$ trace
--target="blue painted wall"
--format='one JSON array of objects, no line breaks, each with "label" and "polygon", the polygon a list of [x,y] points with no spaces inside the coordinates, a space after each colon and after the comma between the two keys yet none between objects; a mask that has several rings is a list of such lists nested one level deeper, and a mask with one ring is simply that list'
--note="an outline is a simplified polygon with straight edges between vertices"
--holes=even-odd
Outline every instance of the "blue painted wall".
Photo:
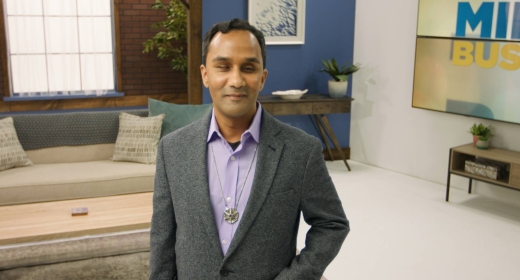
[{"label": "blue painted wall", "polygon": [[[268,95],[277,90],[300,89],[309,89],[309,93],[319,93],[328,94],[327,86],[328,74],[316,71],[321,69],[321,59],[335,58],[340,65],[347,62],[351,62],[353,57],[353,49],[355,14],[355,0],[306,0],[305,45],[267,45],[267,65],[268,75],[265,87],[260,94]],[[248,0],[205,0],[203,4],[203,34],[215,23],[235,18],[248,19]],[[350,123],[350,114],[334,114],[327,116],[342,147],[349,147]],[[318,135],[308,116],[284,116],[277,118],[286,123],[298,127],[311,134]],[[211,98],[208,90],[204,88],[203,93],[204,103],[211,103]],[[350,81],[347,95],[351,96],[352,83]]]}]

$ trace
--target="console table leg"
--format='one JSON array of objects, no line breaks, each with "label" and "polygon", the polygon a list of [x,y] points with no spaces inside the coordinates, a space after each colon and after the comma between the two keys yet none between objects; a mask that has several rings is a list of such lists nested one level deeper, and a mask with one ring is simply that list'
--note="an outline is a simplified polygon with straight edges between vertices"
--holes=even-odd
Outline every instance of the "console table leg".
[{"label": "console table leg", "polygon": [[472,192],[472,180],[470,177],[469,181],[469,185],[468,192],[470,195]]},{"label": "console table leg", "polygon": [[[317,115],[321,117],[322,125],[324,125],[325,128],[328,133],[328,135],[335,147],[338,151],[348,170],[351,171],[350,166],[349,166],[345,156],[337,140],[328,120],[325,115]],[[317,119],[320,120],[320,118]]]},{"label": "console table leg", "polygon": [[450,185],[450,183],[451,174],[449,171],[448,174],[447,184],[446,195],[446,200],[448,203],[449,199]]},{"label": "console table leg", "polygon": [[451,174],[450,169],[451,171],[451,165],[452,149],[450,149],[449,156],[448,172],[447,179],[446,199],[447,203],[449,201],[449,197],[450,185]]},{"label": "console table leg", "polygon": [[[334,157],[333,156],[329,145],[327,140],[325,136],[325,132],[323,127],[319,121],[318,117],[315,115],[313,115],[315,120],[317,124],[317,131],[318,131],[322,141],[324,142],[331,160],[332,161],[334,161]],[[312,116],[311,119],[312,121]]]}]

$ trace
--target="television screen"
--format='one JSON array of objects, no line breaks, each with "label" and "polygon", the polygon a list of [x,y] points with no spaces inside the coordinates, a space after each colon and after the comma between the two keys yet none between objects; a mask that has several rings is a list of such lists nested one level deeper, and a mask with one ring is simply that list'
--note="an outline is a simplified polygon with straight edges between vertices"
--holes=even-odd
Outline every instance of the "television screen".
[{"label": "television screen", "polygon": [[421,108],[516,123],[520,122],[520,2],[508,2],[470,1],[462,2],[446,0],[420,0],[417,34],[412,107]]}]

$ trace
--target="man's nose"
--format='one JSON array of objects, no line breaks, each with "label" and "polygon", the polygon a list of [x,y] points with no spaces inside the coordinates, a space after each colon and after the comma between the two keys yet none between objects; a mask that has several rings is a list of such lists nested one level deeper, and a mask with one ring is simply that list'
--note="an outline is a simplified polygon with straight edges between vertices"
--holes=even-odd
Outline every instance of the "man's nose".
[{"label": "man's nose", "polygon": [[236,88],[240,88],[245,85],[245,82],[242,73],[239,68],[237,68],[232,71],[231,72],[228,81],[229,86]]}]

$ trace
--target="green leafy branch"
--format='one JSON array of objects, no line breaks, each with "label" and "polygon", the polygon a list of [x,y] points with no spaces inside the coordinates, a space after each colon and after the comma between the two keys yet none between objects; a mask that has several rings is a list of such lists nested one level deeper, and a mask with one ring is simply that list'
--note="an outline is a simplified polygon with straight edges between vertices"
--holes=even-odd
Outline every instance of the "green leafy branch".
[{"label": "green leafy branch", "polygon": [[155,4],[151,4],[150,8],[156,10],[163,10],[166,14],[166,19],[153,24],[150,27],[161,30],[150,39],[143,42],[143,53],[148,53],[157,49],[158,52],[157,57],[161,59],[171,59],[170,64],[173,70],[180,70],[187,78],[187,56],[183,48],[178,46],[173,47],[172,42],[177,41],[186,41],[187,35],[187,13],[183,4],[177,0],[171,0],[170,3],[165,5],[161,0],[156,0]]}]

